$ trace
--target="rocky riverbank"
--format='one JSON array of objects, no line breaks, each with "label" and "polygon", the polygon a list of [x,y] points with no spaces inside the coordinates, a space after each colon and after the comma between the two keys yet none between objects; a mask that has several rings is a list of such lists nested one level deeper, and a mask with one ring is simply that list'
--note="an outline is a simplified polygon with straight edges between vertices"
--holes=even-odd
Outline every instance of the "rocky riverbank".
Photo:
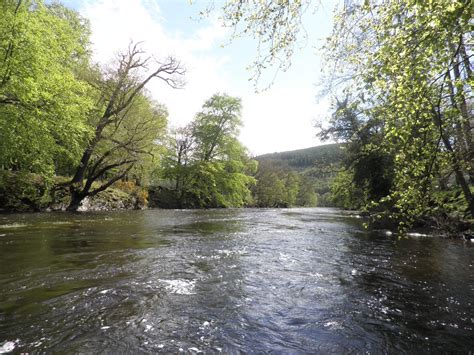
[{"label": "rocky riverbank", "polygon": [[[28,174],[18,174],[9,172],[0,177],[0,212],[24,212],[57,211],[65,210],[70,202],[70,197],[66,183],[68,179],[64,177],[57,177],[52,181],[48,181],[38,175]],[[119,181],[107,190],[103,191],[92,197],[86,197],[83,201],[79,211],[103,211],[129,209],[143,209],[148,207],[148,191],[132,182],[124,181]]]}]

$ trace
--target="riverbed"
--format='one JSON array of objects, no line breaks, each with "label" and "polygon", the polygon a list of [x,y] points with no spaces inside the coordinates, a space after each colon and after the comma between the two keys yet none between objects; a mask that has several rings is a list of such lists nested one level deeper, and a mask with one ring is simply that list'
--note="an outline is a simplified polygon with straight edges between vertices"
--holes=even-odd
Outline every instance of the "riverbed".
[{"label": "riverbed", "polygon": [[49,213],[0,215],[0,352],[133,353],[232,353],[239,352],[400,353],[473,352],[474,348],[474,243],[420,235],[404,238],[376,231],[365,231],[358,216],[335,209],[310,208],[302,209],[157,210],[92,213]]}]

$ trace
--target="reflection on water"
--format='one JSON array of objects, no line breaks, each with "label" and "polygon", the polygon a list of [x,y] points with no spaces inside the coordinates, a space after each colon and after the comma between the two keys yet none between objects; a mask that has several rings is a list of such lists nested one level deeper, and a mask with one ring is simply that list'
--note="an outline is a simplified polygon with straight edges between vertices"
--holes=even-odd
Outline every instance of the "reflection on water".
[{"label": "reflection on water", "polygon": [[474,244],[428,237],[401,239],[363,231],[357,218],[341,211],[328,209],[276,210],[137,211],[77,214],[60,213],[0,216],[0,352],[149,352],[263,352],[421,352],[472,351],[474,347],[474,316],[472,310],[474,299]]}]

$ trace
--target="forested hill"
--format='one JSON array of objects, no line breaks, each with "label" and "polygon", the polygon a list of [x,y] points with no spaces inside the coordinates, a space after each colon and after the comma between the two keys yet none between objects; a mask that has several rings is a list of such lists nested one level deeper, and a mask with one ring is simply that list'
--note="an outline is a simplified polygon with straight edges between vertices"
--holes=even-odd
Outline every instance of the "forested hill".
[{"label": "forested hill", "polygon": [[344,151],[342,148],[344,144],[334,143],[296,150],[266,154],[255,157],[256,161],[269,161],[269,160],[283,168],[288,168],[299,171],[314,168],[318,165],[322,167],[327,167],[331,165],[338,164],[342,161]]},{"label": "forested hill", "polygon": [[283,181],[288,180],[287,175],[291,174],[299,176],[299,181],[304,181],[306,186],[315,193],[317,194],[317,206],[333,206],[333,199],[331,195],[331,184],[341,167],[345,151],[342,144],[327,144],[298,150],[281,152],[262,155],[255,157],[259,164],[259,171],[256,179],[263,180],[265,176],[272,173],[277,176]]}]

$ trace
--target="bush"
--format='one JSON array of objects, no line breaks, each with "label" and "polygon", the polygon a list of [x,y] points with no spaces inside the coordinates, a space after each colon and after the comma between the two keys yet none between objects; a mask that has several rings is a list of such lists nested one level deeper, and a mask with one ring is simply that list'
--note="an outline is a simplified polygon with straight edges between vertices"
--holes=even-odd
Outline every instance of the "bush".
[{"label": "bush", "polygon": [[35,174],[20,172],[14,172],[6,170],[0,170],[0,208],[7,211],[27,212],[28,211],[38,211],[46,208],[52,200],[50,192],[51,192],[52,182],[39,175]]},{"label": "bush", "polygon": [[114,183],[113,187],[127,193],[135,198],[136,202],[135,208],[146,208],[148,204],[148,191],[142,187],[137,185],[134,181],[124,181],[120,180]]}]

